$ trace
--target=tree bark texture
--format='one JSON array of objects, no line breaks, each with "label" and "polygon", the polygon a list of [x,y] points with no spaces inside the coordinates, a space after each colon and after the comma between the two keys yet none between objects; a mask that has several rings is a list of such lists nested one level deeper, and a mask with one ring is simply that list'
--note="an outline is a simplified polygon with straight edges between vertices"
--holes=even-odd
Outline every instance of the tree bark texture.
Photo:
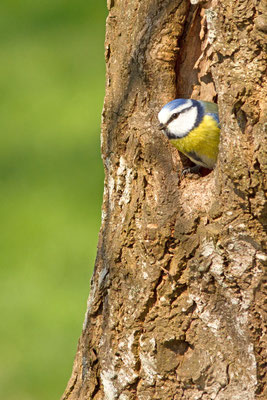
[{"label": "tree bark texture", "polygon": [[[265,267],[267,259],[264,249],[266,242],[266,201],[264,195],[266,171],[266,132],[264,128],[264,101],[266,97],[264,44],[267,37],[266,2],[254,0],[195,1],[181,0],[110,0],[105,44],[107,71],[102,127],[102,151],[105,170],[105,184],[102,221],[97,257],[85,321],[71,377],[63,399],[126,400],[172,399],[177,400],[247,400],[267,398],[266,370],[266,306],[264,302]],[[219,156],[216,168],[210,174],[196,178],[181,176],[181,169],[185,161],[157,129],[157,113],[165,103],[177,97],[187,97],[218,102],[222,128]]]}]

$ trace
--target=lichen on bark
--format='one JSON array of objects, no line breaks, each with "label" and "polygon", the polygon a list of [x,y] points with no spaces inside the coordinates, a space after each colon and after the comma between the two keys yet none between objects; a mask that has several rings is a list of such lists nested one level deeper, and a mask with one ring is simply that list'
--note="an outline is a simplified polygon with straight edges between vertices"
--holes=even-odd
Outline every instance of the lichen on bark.
[{"label": "lichen on bark", "polygon": [[[265,353],[266,349],[264,297],[264,266],[267,260],[264,250],[266,239],[266,201],[264,196],[266,171],[266,135],[264,131],[265,61],[264,44],[266,34],[263,21],[264,3],[256,0],[218,1],[131,0],[108,1],[109,10],[105,45],[107,66],[106,89],[102,126],[102,152],[105,171],[105,181],[102,222],[96,262],[83,332],[80,338],[72,375],[62,399],[146,400],[151,399],[253,400],[266,398]],[[207,176],[197,179],[181,178],[182,162],[179,155],[157,129],[157,111],[176,95],[218,101],[222,130],[219,156],[216,168]]]}]

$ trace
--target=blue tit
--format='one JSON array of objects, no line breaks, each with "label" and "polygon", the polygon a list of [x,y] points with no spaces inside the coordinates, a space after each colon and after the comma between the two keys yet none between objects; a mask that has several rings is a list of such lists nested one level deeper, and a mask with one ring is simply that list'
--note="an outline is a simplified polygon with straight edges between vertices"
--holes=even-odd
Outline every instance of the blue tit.
[{"label": "blue tit", "polygon": [[217,159],[220,134],[220,126],[218,114],[218,106],[214,103],[190,99],[175,99],[164,106],[159,113],[158,117],[160,124],[159,129],[163,131],[173,145],[181,152],[197,165],[210,169],[214,168]]}]

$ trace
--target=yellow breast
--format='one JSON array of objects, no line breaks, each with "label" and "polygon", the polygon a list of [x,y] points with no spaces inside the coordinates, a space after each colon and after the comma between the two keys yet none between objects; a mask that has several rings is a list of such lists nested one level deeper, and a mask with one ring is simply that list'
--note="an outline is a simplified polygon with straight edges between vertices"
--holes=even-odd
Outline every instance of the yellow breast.
[{"label": "yellow breast", "polygon": [[209,115],[205,115],[201,123],[186,136],[181,138],[175,139],[171,139],[171,143],[180,151],[188,157],[195,163],[211,169],[214,168],[217,159],[219,142],[220,134],[220,129],[216,121]]}]

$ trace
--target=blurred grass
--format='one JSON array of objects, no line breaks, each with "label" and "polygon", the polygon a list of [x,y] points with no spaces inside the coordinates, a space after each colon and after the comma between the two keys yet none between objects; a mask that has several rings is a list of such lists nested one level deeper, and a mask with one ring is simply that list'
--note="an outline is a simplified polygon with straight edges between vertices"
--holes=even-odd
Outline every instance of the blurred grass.
[{"label": "blurred grass", "polygon": [[100,155],[100,119],[104,93],[104,34],[106,11],[106,1],[80,0],[23,0],[1,0],[0,9],[0,141],[0,219],[1,223],[0,240],[0,311],[1,315],[0,334],[0,398],[7,400],[59,399],[69,379],[85,312],[90,280],[95,257],[100,218],[103,183],[103,170]]}]

